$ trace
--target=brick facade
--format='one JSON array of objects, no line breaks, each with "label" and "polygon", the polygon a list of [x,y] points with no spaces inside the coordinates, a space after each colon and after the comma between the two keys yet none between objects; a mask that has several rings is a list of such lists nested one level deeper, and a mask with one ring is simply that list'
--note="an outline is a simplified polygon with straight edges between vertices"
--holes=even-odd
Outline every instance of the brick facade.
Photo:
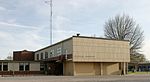
[{"label": "brick facade", "polygon": [[32,51],[22,50],[24,51],[14,51],[13,54],[13,60],[16,61],[34,61],[34,52]]}]

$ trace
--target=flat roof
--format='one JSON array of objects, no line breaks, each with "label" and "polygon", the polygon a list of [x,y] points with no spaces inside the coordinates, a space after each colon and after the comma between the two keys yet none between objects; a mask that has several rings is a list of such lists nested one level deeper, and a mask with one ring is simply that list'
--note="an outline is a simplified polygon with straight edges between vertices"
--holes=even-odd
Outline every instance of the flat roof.
[{"label": "flat roof", "polygon": [[41,49],[34,51],[37,52],[43,50],[50,47],[54,46],[58,44],[66,41],[72,39],[72,37],[68,38],[58,42],[48,46]]},{"label": "flat roof", "polygon": [[113,39],[105,38],[99,37],[95,37],[83,36],[71,36],[74,37],[81,38],[85,38],[98,39],[109,40],[122,41],[128,41],[130,40],[125,40]]},{"label": "flat roof", "polygon": [[69,38],[68,38],[53,44],[48,46],[35,51],[36,52],[40,51],[53,46],[68,40],[72,39],[73,37],[80,38],[85,38],[96,39],[109,40],[121,41],[125,41],[129,42],[129,40],[123,40],[113,39],[103,38],[99,37],[95,37],[83,36],[73,36]]}]

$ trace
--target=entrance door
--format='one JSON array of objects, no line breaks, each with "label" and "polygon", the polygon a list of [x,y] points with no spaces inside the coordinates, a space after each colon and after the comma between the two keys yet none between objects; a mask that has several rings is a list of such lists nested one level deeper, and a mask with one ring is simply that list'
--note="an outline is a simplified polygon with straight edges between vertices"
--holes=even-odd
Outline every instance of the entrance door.
[{"label": "entrance door", "polygon": [[48,68],[48,74],[51,75],[63,75],[63,63],[61,62],[50,62],[49,64],[48,62],[47,68],[48,66],[47,70]]},{"label": "entrance door", "polygon": [[54,65],[56,65],[55,70],[55,75],[63,75],[63,63],[58,62]]}]

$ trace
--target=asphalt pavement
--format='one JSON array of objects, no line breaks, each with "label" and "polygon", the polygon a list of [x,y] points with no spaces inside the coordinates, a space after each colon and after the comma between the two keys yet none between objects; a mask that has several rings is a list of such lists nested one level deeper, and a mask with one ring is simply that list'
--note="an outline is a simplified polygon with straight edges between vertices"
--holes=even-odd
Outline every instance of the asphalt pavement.
[{"label": "asphalt pavement", "polygon": [[0,77],[0,82],[150,82],[150,75],[148,74],[146,75],[125,75],[121,76],[117,75],[113,76],[114,75],[110,76],[13,76],[15,77],[11,76],[8,76]]}]

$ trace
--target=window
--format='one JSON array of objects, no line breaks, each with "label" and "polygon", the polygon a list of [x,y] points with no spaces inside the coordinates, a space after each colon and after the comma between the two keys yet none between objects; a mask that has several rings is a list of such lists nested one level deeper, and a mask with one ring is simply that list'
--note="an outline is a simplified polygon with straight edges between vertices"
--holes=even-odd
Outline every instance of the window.
[{"label": "window", "polygon": [[24,63],[19,63],[19,71],[24,71]]},{"label": "window", "polygon": [[2,71],[2,63],[0,63],[0,71]]},{"label": "window", "polygon": [[52,52],[50,50],[50,57],[52,57]]},{"label": "window", "polygon": [[43,53],[41,53],[41,58],[39,59],[43,59]]},{"label": "window", "polygon": [[53,57],[54,55],[54,50],[51,50],[50,53],[50,57]]},{"label": "window", "polygon": [[3,71],[8,71],[8,63],[4,62],[6,63],[3,63]]},{"label": "window", "polygon": [[25,71],[29,71],[29,63],[25,63]]},{"label": "window", "polygon": [[30,66],[29,63],[19,63],[19,71],[29,71]]},{"label": "window", "polygon": [[45,52],[45,59],[48,58],[48,52]]},{"label": "window", "polygon": [[61,55],[61,48],[58,48],[57,51],[57,55]]},{"label": "window", "polygon": [[37,60],[39,60],[39,54],[37,54]]},{"label": "window", "polygon": [[40,71],[43,71],[44,69],[44,64],[42,63],[40,63]]}]

